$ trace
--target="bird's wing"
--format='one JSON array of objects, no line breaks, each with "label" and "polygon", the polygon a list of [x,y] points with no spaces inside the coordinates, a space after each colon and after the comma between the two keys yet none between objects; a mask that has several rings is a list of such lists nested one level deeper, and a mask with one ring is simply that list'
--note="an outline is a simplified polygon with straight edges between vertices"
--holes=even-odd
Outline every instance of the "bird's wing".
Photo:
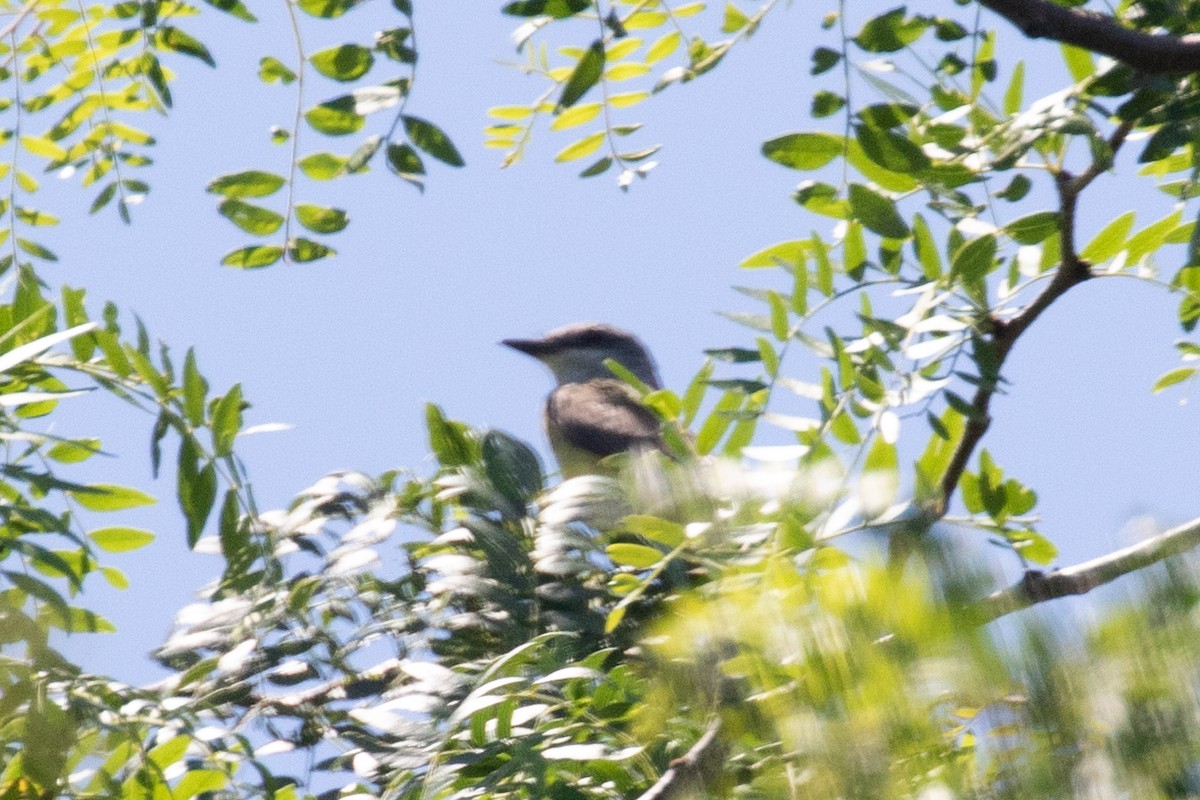
[{"label": "bird's wing", "polygon": [[662,448],[660,423],[655,414],[641,404],[635,391],[618,380],[601,379],[580,383],[564,384],[553,391],[548,400],[546,410],[548,426],[557,429],[566,442],[576,448],[602,456],[628,451],[635,447]]}]

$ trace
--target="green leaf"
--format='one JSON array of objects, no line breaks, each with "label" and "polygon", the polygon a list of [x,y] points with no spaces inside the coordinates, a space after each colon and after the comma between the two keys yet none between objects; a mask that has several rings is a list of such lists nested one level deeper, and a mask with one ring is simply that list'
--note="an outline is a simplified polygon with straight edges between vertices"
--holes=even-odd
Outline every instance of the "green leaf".
[{"label": "green leaf", "polygon": [[408,137],[416,147],[437,159],[451,166],[460,167],[465,163],[458,151],[450,139],[442,130],[432,123],[420,118],[409,115],[402,115],[402,120]]},{"label": "green leaf", "polygon": [[612,166],[613,160],[611,156],[604,156],[585,169],[580,173],[580,177],[586,178],[596,176],[604,173]]},{"label": "green leaf", "polygon": [[1009,84],[1004,96],[1004,112],[1009,115],[1014,115],[1022,108],[1025,71],[1024,61],[1018,61],[1013,68]]},{"label": "green leaf", "polygon": [[68,464],[81,462],[100,452],[101,444],[100,439],[86,439],[64,440],[58,442],[47,451],[46,455],[57,462]]},{"label": "green leaf", "polygon": [[1179,209],[1153,223],[1130,237],[1126,244],[1129,262],[1136,263],[1144,256],[1154,251],[1165,242],[1170,233],[1178,226],[1182,218],[1182,213]]},{"label": "green leaf", "polygon": [[425,167],[418,153],[407,143],[389,144],[386,151],[388,167],[393,173],[422,190],[424,186],[421,176],[425,174]]},{"label": "green leaf", "polygon": [[[217,486],[216,472],[213,463],[205,458],[193,436],[187,435],[182,438],[179,450],[177,476],[177,496],[187,523],[186,537],[189,548],[193,548],[199,539],[215,501]],[[201,467],[201,461],[205,462]]]},{"label": "green leaf", "polygon": [[781,342],[787,341],[790,337],[788,310],[787,305],[780,293],[769,289],[768,294],[772,332],[776,339]]},{"label": "green leaf", "polygon": [[600,39],[593,41],[586,52],[582,55],[564,86],[557,105],[559,109],[567,108],[575,104],[589,90],[598,82],[603,73],[606,59],[604,44]]},{"label": "green leaf", "polygon": [[542,490],[542,467],[535,453],[524,443],[499,431],[492,430],[486,433],[481,444],[481,452],[486,473],[493,486],[521,513],[534,496]]},{"label": "green leaf", "polygon": [[824,166],[845,151],[845,141],[843,137],[827,133],[812,132],[814,133],[790,133],[766,141],[762,146],[762,153],[768,159],[785,166],[800,170],[814,170]]},{"label": "green leaf", "polygon": [[841,52],[824,46],[815,48],[811,54],[812,66],[810,70],[810,74],[815,76],[823,73],[840,63],[842,56]]},{"label": "green leaf", "polygon": [[325,245],[303,237],[296,237],[289,243],[288,255],[291,260],[297,263],[307,263],[335,255],[335,250]]},{"label": "green leaf", "polygon": [[758,251],[743,259],[738,266],[744,268],[775,267],[801,268],[805,262],[806,255],[812,246],[809,240],[794,240],[775,244]]},{"label": "green leaf", "polygon": [[222,265],[246,269],[261,268],[277,263],[283,257],[283,249],[278,246],[257,245],[245,247],[232,251],[224,256],[221,261]]},{"label": "green leaf", "polygon": [[315,180],[327,180],[337,177],[345,170],[348,159],[328,152],[313,153],[299,160],[296,164],[306,176]]},{"label": "green leaf", "polygon": [[308,59],[319,73],[334,80],[345,82],[357,80],[369,71],[374,62],[374,56],[370,49],[358,44],[344,44],[317,52]]},{"label": "green leaf", "polygon": [[47,138],[28,135],[24,135],[19,138],[23,147],[32,154],[56,162],[65,161],[68,157],[67,150],[55,142]]},{"label": "green leaf", "polygon": [[605,549],[608,556],[615,564],[637,568],[647,568],[653,566],[663,559],[663,553],[657,549],[643,545],[622,542],[608,545]]},{"label": "green leaf", "polygon": [[899,239],[907,238],[910,233],[908,225],[900,215],[894,201],[865,186],[852,182],[849,187],[849,199],[854,216],[868,229],[886,238]]},{"label": "green leaf", "polygon": [[672,54],[678,47],[681,41],[681,35],[679,31],[673,30],[663,35],[652,44],[647,50],[645,56],[645,62],[648,64],[654,64]]},{"label": "green leaf", "polygon": [[556,19],[564,19],[589,8],[592,4],[591,0],[516,0],[504,6],[501,12],[507,15],[522,17],[549,16]]},{"label": "green leaf", "polygon": [[996,194],[997,197],[1002,198],[1011,202],[1015,202],[1024,198],[1032,187],[1032,181],[1026,176],[1022,174],[1018,174],[1012,179],[1007,187]]},{"label": "green leaf", "polygon": [[185,413],[190,424],[197,427],[203,425],[206,399],[208,390],[208,383],[199,371],[193,349],[189,348],[185,357],[183,373],[183,396]]},{"label": "green leaf", "polygon": [[80,505],[87,509],[100,512],[124,510],[130,508],[155,504],[155,498],[134,488],[108,484],[90,484],[84,489],[78,489],[68,492]]},{"label": "green leaf", "polygon": [[685,541],[686,536],[684,527],[678,523],[666,520],[655,516],[634,514],[628,516],[622,521],[622,525],[626,530],[673,549]]},{"label": "green leaf", "polygon": [[1152,388],[1152,392],[1156,394],[1171,386],[1187,380],[1193,377],[1200,368],[1200,367],[1180,367],[1171,370],[1163,374],[1155,383]]},{"label": "green leaf", "polygon": [[957,250],[953,258],[952,272],[966,282],[981,281],[995,266],[995,257],[997,249],[997,243],[994,235],[988,234],[969,241]]},{"label": "green leaf", "polygon": [[159,47],[181,53],[198,59],[212,67],[216,66],[215,62],[207,48],[197,39],[177,28],[165,26],[158,29],[155,38]]},{"label": "green leaf", "polygon": [[88,537],[102,550],[112,553],[128,552],[145,546],[151,543],[155,538],[154,534],[145,530],[127,527],[107,527],[88,532]]},{"label": "green leaf", "polygon": [[922,215],[916,214],[913,221],[913,249],[922,266],[924,276],[928,279],[935,280],[941,277],[942,269],[939,252],[929,227]]},{"label": "green leaf", "polygon": [[30,208],[17,206],[13,210],[17,219],[26,224],[35,227],[57,225],[60,220],[56,217],[47,213]]},{"label": "green leaf", "polygon": [[259,78],[265,83],[273,83],[277,81],[285,85],[292,83],[297,79],[296,74],[279,60],[271,56],[265,56],[260,59]]},{"label": "green leaf", "polygon": [[329,19],[340,17],[359,4],[362,0],[298,0],[297,5],[306,13],[314,17]]},{"label": "green leaf", "polygon": [[209,5],[233,16],[245,22],[255,22],[258,20],[240,0],[205,0]]},{"label": "green leaf", "polygon": [[286,182],[282,176],[264,171],[251,170],[242,172],[226,174],[211,181],[205,189],[209,192],[231,198],[244,197],[262,197],[271,195],[278,191]]},{"label": "green leaf", "polygon": [[581,104],[565,109],[557,115],[550,125],[550,129],[555,131],[568,129],[588,122],[598,116],[602,108],[602,104],[598,102]]},{"label": "green leaf", "polygon": [[579,159],[592,154],[599,149],[604,139],[604,131],[597,131],[574,142],[561,150],[555,157],[556,162],[561,163]]},{"label": "green leaf", "polygon": [[57,261],[58,257],[55,253],[44,246],[31,240],[21,237],[16,237],[15,242],[22,251],[34,257],[43,259],[49,261]]},{"label": "green leaf", "polygon": [[348,223],[348,218],[344,210],[302,204],[295,207],[295,211],[298,221],[306,228],[316,233],[327,234],[335,233],[344,229]]},{"label": "green leaf", "polygon": [[443,467],[452,467],[470,464],[474,459],[475,448],[468,438],[466,427],[460,423],[448,420],[440,408],[429,402],[426,406],[426,424],[429,436],[430,448]]},{"label": "green leaf", "polygon": [[283,224],[285,220],[283,216],[274,211],[233,198],[227,198],[218,207],[218,212],[244,231],[253,235],[264,236],[275,233]]},{"label": "green leaf", "polygon": [[1102,262],[1116,255],[1123,248],[1126,238],[1131,230],[1135,219],[1135,211],[1129,211],[1115,218],[1097,234],[1079,254],[1080,258],[1088,261],[1093,264]]},{"label": "green leaf", "polygon": [[211,413],[210,424],[215,457],[226,457],[232,453],[234,439],[242,427],[242,416],[243,396],[240,384],[235,384],[228,392],[217,401]]},{"label": "green leaf", "polygon": [[1058,231],[1059,220],[1057,212],[1042,211],[1023,216],[1007,224],[1004,229],[1012,239],[1023,245],[1031,245],[1039,243]]},{"label": "green leaf", "polygon": [[1064,61],[1073,80],[1077,83],[1092,77],[1095,73],[1095,69],[1090,52],[1082,48],[1067,44],[1061,44],[1061,51]]},{"label": "green leaf", "polygon": [[345,95],[315,106],[307,111],[304,116],[309,125],[316,131],[331,136],[340,136],[358,132],[365,124],[366,118],[357,111],[357,105],[352,95]]},{"label": "green leaf", "polygon": [[853,39],[857,45],[868,52],[894,52],[904,48],[921,36],[930,23],[922,18],[905,18],[905,9],[900,7],[868,20]]},{"label": "green leaf", "polygon": [[929,169],[931,165],[929,157],[910,139],[891,130],[864,124],[859,124],[854,127],[857,142],[871,161],[891,171],[901,173],[916,173]]},{"label": "green leaf", "polygon": [[727,2],[725,6],[723,21],[721,27],[722,33],[735,33],[743,29],[749,23],[750,19],[743,11],[731,2]]},{"label": "green leaf", "polygon": [[228,779],[224,771],[213,769],[190,769],[181,777],[179,781],[171,790],[171,796],[176,800],[186,800],[197,795],[217,792],[227,785]]}]

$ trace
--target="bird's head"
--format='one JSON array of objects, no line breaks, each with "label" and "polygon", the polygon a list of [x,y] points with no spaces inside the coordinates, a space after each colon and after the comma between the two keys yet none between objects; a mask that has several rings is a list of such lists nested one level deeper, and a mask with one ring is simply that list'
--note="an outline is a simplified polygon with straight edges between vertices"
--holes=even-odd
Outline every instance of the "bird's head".
[{"label": "bird's head", "polygon": [[553,330],[538,339],[505,339],[501,343],[537,359],[551,369],[559,385],[612,378],[614,374],[604,365],[605,359],[612,359],[623,366],[652,388],[660,387],[652,360],[644,347],[632,334],[610,325],[594,323],[577,323]]}]

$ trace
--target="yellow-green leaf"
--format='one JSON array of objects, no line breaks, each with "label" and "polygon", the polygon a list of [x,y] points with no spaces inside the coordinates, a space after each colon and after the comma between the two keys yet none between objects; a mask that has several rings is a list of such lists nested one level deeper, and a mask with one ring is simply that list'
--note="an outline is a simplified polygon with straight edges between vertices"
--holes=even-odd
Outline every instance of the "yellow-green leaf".
[{"label": "yellow-green leaf", "polygon": [[604,134],[603,130],[589,135],[567,146],[556,155],[555,161],[560,163],[580,159],[593,153],[602,145]]}]

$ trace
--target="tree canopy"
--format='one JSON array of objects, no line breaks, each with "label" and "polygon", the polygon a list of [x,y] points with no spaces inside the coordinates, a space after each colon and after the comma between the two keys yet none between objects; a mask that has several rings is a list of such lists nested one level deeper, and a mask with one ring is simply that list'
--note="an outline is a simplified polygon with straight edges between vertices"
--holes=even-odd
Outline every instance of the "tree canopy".
[{"label": "tree canopy", "polygon": [[[805,30],[809,124],[761,142],[762,158],[800,175],[792,197],[808,231],[745,256],[760,285],[740,290],[755,310],[731,313],[745,339],[712,349],[688,386],[653,391],[614,366],[662,421],[672,456],[629,457],[618,479],[589,475],[557,483],[531,447],[506,433],[451,419],[437,403],[424,409],[432,468],[329,473],[280,511],[260,508],[238,449],[247,402],[240,385],[212,387],[194,350],[160,343],[128,309],[89,307],[84,289],[53,284],[43,229],[66,217],[36,177],[47,172],[77,181],[96,213],[130,224],[155,178],[147,116],[171,112],[183,58],[215,65],[193,18],[214,14],[249,23],[257,11],[237,0],[64,3],[35,0],[11,8],[1,38],[5,122],[0,270],[11,284],[0,310],[0,510],[0,800],[72,798],[395,800],[434,797],[883,797],[1116,795],[1194,796],[1198,593],[1185,554],[1200,541],[1200,519],[1085,563],[1056,568],[1055,533],[1039,525],[1037,488],[1006,471],[985,444],[1018,344],[1059,299],[1089,280],[1139,281],[1177,299],[1179,363],[1145,391],[1179,392],[1197,376],[1200,248],[1196,227],[1198,4],[1122,3],[1101,13],[1049,0],[985,0],[880,11],[843,2],[832,10],[657,0],[518,0],[488,11],[512,17],[518,65],[539,87],[521,102],[498,97],[482,135],[504,166],[546,157],[633,193],[663,157],[636,118],[639,108],[719,68],[763,26],[789,21]],[[294,93],[294,113],[270,133],[290,153],[286,172],[261,165],[213,177],[207,188],[245,243],[210,260],[244,270],[326,260],[355,229],[349,210],[311,200],[320,184],[366,178],[423,186],[464,161],[451,136],[414,101],[421,3],[394,0],[381,31],[358,29],[356,0],[286,2],[287,27],[265,38],[256,88]],[[97,579],[128,585],[106,556],[153,545],[154,534],[122,522],[124,512],[153,500],[138,488],[78,480],[75,466],[103,452],[99,439],[57,434],[59,404],[112,395],[145,415],[151,469],[171,473],[188,547],[221,554],[222,570],[154,654],[167,676],[152,686],[127,686],[61,656],[57,637],[112,630],[86,599]],[[1094,626],[1070,634],[1016,612],[1137,573],[1129,600],[1098,607]],[[1129,208],[1086,235],[1079,219],[1102,179],[1159,189],[1171,210],[1151,221]],[[996,544],[1027,569],[1019,583],[1000,586],[948,530]],[[1011,24],[1041,43],[1034,66],[1000,52],[996,27]],[[1029,98],[1027,72],[1060,58],[1068,79],[1051,93]],[[326,24],[346,41],[318,49],[305,34]],[[89,529],[81,511],[111,513],[112,525]],[[816,360],[815,378],[796,370],[797,353]]]}]

